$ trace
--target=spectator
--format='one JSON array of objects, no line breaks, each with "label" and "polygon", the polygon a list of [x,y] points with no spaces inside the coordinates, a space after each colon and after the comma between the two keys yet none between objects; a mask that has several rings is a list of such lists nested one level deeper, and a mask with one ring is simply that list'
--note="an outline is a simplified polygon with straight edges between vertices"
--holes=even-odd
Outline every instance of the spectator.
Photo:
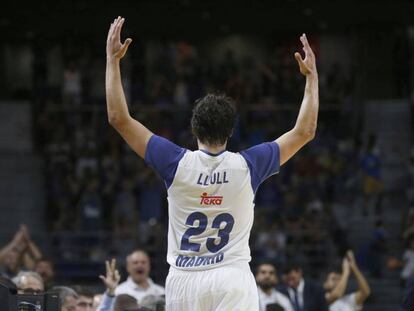
[{"label": "spectator", "polygon": [[41,277],[38,273],[30,271],[26,271],[28,272],[19,272],[19,274],[14,278],[11,280],[16,284],[19,295],[20,294],[25,294],[29,293],[34,294],[42,293],[44,290],[44,286],[43,281]]},{"label": "spectator", "polygon": [[403,255],[402,260],[395,257],[388,258],[387,263],[388,268],[393,269],[402,269],[400,277],[401,277],[401,284],[405,285],[408,280],[414,277],[414,235],[408,240],[407,245],[408,246]]},{"label": "spectator", "polygon": [[[343,261],[342,273],[339,271],[331,271],[328,275],[324,285],[326,292],[326,299],[330,304],[329,311],[353,311],[362,310],[363,304],[370,294],[370,288],[366,280],[359,269],[356,262],[352,251],[348,251],[346,256]],[[356,278],[358,285],[358,291],[346,295],[345,294],[350,273],[352,271]]]},{"label": "spectator", "polygon": [[286,284],[287,285],[281,288],[281,292],[289,298],[295,311],[327,311],[328,307],[325,298],[324,292],[322,286],[311,281],[303,278],[303,273],[301,268],[298,264],[291,263],[286,266],[284,272],[284,279]]},{"label": "spectator", "polygon": [[21,225],[19,229],[14,236],[11,242],[4,247],[0,250],[0,265],[3,266],[3,272],[0,274],[9,278],[17,275],[21,268],[24,268],[31,271],[34,267],[34,262],[41,258],[42,254],[37,246],[30,238],[27,226]]},{"label": "spectator", "polygon": [[52,261],[50,259],[46,258],[41,258],[36,262],[35,269],[34,269],[42,278],[46,289],[47,289],[53,286],[55,273],[54,269],[54,265]]},{"label": "spectator", "polygon": [[68,287],[62,286],[57,286],[52,288],[52,291],[54,291],[58,292],[60,301],[61,309],[61,311],[77,311],[77,304],[78,296],[76,292],[72,289]]},{"label": "spectator", "polygon": [[165,294],[164,288],[161,286],[156,284],[149,278],[150,266],[150,260],[149,256],[145,251],[141,250],[137,250],[128,255],[126,261],[127,265],[127,271],[129,275],[128,279],[117,287],[115,293],[117,295],[125,294],[129,295],[133,297],[140,303],[141,299],[149,295],[160,296]]},{"label": "spectator", "polygon": [[93,300],[93,306],[92,310],[95,311],[97,311],[103,300],[103,294],[95,294]]},{"label": "spectator", "polygon": [[113,311],[119,311],[132,310],[136,310],[140,307],[139,306],[136,299],[133,297],[127,294],[121,294],[116,297],[114,306]]},{"label": "spectator", "polygon": [[23,263],[25,268],[29,270],[33,270],[35,266],[35,262],[41,258],[42,257],[42,253],[37,245],[30,237],[29,231],[27,226],[25,225],[21,225],[21,229],[20,229],[23,233],[23,242],[25,246],[24,252],[23,255]]},{"label": "spectator", "polygon": [[112,258],[111,262],[106,261],[106,276],[101,275],[100,278],[103,282],[106,287],[106,291],[103,296],[98,308],[97,307],[97,311],[112,311],[114,307],[115,299],[115,291],[119,283],[120,279],[120,275],[116,267],[116,260]]},{"label": "spectator", "polygon": [[159,311],[164,310],[165,306],[165,298],[164,296],[160,296],[148,295],[143,298],[140,303],[140,310],[145,311],[145,310],[154,311]]},{"label": "spectator", "polygon": [[75,289],[78,295],[77,303],[76,306],[77,306],[76,311],[93,311],[93,307],[94,293],[82,287],[78,287]]},{"label": "spectator", "polygon": [[6,246],[3,250],[0,251],[1,253],[0,257],[1,259],[1,263],[3,267],[2,270],[2,276],[10,278],[11,277],[13,277],[18,274],[22,266],[22,252],[18,248]]},{"label": "spectator", "polygon": [[278,283],[278,277],[277,279],[276,269],[273,264],[269,263],[264,263],[258,266],[256,277],[256,281],[258,286],[259,304],[259,311],[266,311],[268,305],[273,304],[277,305],[281,307],[283,311],[293,311],[293,308],[291,304],[289,299],[284,295],[276,290],[275,287]]},{"label": "spectator", "polygon": [[19,271],[22,264],[22,257],[21,255],[24,249],[23,233],[21,229],[16,232],[12,240],[5,246],[0,250],[0,263],[2,267],[2,271],[1,275],[9,278],[15,276]]}]

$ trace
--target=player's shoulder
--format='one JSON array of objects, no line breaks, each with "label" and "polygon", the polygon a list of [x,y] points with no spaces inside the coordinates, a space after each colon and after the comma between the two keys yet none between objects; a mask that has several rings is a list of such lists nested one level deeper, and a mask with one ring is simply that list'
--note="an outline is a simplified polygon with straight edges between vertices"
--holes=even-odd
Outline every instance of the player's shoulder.
[{"label": "player's shoulder", "polygon": [[235,152],[227,151],[226,156],[226,160],[229,164],[230,166],[233,165],[237,167],[237,168],[244,167],[242,168],[247,168],[247,164],[244,158],[239,152]]},{"label": "player's shoulder", "polygon": [[199,165],[204,166],[205,162],[219,162],[227,168],[230,169],[238,169],[243,168],[247,169],[247,164],[245,160],[240,153],[233,152],[226,150],[218,154],[212,154],[201,150],[191,151],[188,150],[184,155],[179,164],[183,166],[193,167]]}]

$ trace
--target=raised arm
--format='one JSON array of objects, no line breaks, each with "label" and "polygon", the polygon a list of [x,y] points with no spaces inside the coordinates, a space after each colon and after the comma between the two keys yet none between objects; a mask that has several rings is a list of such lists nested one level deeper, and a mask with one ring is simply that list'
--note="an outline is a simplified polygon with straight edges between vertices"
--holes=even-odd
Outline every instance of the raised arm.
[{"label": "raised arm", "polygon": [[371,292],[369,285],[367,281],[359,269],[352,251],[348,251],[347,253],[347,257],[350,263],[350,266],[351,270],[355,276],[356,279],[358,284],[358,289],[355,296],[356,302],[358,305],[362,305],[364,302],[369,296]]},{"label": "raised arm", "polygon": [[37,261],[39,260],[43,257],[42,253],[40,249],[36,244],[30,237],[28,229],[26,225],[22,225],[22,229],[21,229],[23,232],[24,240],[27,246],[25,250],[25,252],[23,256],[23,261],[25,268],[29,270],[33,270]]},{"label": "raised arm", "polygon": [[120,61],[124,56],[132,39],[128,38],[122,45],[120,37],[122,26],[125,20],[124,18],[118,17],[111,25],[108,33],[106,49],[107,58],[106,75],[106,92],[108,119],[110,124],[116,129],[132,149],[140,156],[144,159],[147,144],[152,134],[147,128],[130,116],[121,81],[120,65]]},{"label": "raised arm", "polygon": [[344,258],[343,261],[342,268],[342,272],[340,280],[337,285],[331,292],[327,293],[326,293],[325,297],[328,304],[330,304],[334,302],[344,296],[347,286],[349,278],[350,272],[350,266],[349,262],[347,258]]},{"label": "raised arm", "polygon": [[308,42],[305,33],[300,38],[304,48],[305,56],[304,60],[299,53],[295,53],[295,57],[299,65],[300,71],[306,78],[306,84],[304,94],[304,96],[296,123],[293,129],[279,137],[276,141],[280,149],[280,165],[284,164],[287,161],[307,143],[314,138],[316,130],[319,105],[318,76],[315,59],[315,56]]},{"label": "raised arm", "polygon": [[21,254],[23,253],[25,248],[26,248],[26,245],[24,241],[24,233],[22,229],[22,227],[20,227],[20,228],[15,234],[12,240],[6,245],[0,249],[0,264],[2,264],[7,254],[14,250],[15,250]]}]

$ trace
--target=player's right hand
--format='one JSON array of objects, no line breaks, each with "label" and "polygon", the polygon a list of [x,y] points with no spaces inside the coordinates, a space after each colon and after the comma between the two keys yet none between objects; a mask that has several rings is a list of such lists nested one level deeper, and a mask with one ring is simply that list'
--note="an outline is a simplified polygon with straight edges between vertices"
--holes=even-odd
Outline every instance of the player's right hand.
[{"label": "player's right hand", "polygon": [[127,38],[124,43],[121,43],[121,31],[125,18],[121,18],[120,16],[114,20],[110,27],[108,34],[106,48],[107,59],[115,59],[119,60],[124,57],[129,46],[132,41],[132,38]]}]

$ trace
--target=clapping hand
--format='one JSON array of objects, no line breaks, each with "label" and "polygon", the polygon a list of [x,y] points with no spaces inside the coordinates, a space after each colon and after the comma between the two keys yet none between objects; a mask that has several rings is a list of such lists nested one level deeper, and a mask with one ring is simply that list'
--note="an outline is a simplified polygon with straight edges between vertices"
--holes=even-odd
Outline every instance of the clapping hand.
[{"label": "clapping hand", "polygon": [[357,265],[354,254],[352,250],[348,250],[346,254],[346,258],[348,259],[350,266],[351,269],[353,269],[358,266]]}]

